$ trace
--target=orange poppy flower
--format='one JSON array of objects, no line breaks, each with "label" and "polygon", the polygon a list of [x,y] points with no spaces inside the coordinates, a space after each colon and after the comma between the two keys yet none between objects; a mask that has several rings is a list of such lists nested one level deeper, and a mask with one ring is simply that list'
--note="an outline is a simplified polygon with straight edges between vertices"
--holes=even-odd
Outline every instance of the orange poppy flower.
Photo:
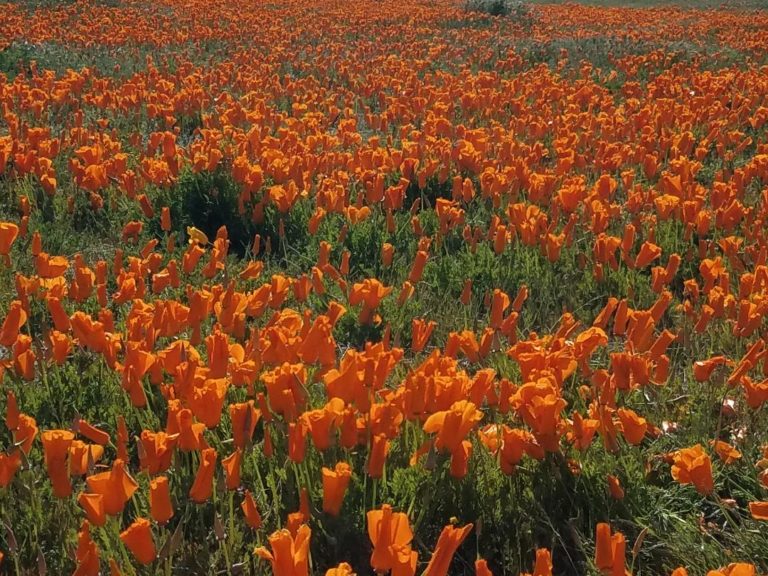
[{"label": "orange poppy flower", "polygon": [[261,412],[255,408],[253,400],[243,403],[233,403],[229,405],[228,409],[232,425],[233,442],[236,448],[245,449],[247,444],[251,441],[257,424],[261,416]]},{"label": "orange poppy flower", "polygon": [[477,559],[475,562],[475,576],[493,576],[493,574],[489,568],[485,559]]},{"label": "orange poppy flower", "polygon": [[383,298],[390,294],[393,288],[384,286],[377,279],[369,278],[360,283],[353,284],[349,299],[351,305],[356,306],[362,303],[362,309],[360,313],[360,323],[368,323],[372,320],[373,312],[379,305]]},{"label": "orange poppy flower", "polygon": [[104,507],[106,514],[113,516],[117,515],[121,513],[126,503],[130,500],[134,493],[138,488],[138,484],[129,474],[126,470],[124,462],[117,458],[113,463],[112,469],[108,471],[86,477],[86,482],[92,494],[101,494],[104,498]]},{"label": "orange poppy flower", "polygon": [[73,576],[98,576],[100,569],[99,552],[98,548],[91,538],[89,521],[84,520],[78,535],[78,543],[75,554],[75,558],[77,566]]},{"label": "orange poppy flower", "polygon": [[311,435],[313,443],[318,450],[323,451],[327,450],[331,446],[335,429],[341,422],[345,405],[343,400],[339,398],[333,398],[322,408],[306,412],[301,416],[301,420]]},{"label": "orange poppy flower", "polygon": [[14,299],[11,303],[0,330],[0,345],[7,347],[13,346],[17,340],[20,331],[27,321],[27,314],[22,305],[22,302]]},{"label": "orange poppy flower", "polygon": [[110,440],[109,434],[93,426],[83,419],[78,419],[75,425],[76,432],[93,442],[102,446],[109,444]]},{"label": "orange poppy flower", "polygon": [[189,497],[195,502],[200,504],[204,503],[210,499],[213,489],[213,481],[216,467],[217,453],[215,449],[211,448],[206,448],[201,451],[200,456],[200,463],[192,486],[189,492]]},{"label": "orange poppy flower", "polygon": [[456,551],[461,544],[472,529],[473,524],[468,524],[461,528],[456,528],[452,525],[445,526],[440,535],[434,551],[430,560],[422,576],[447,576],[451,562]]},{"label": "orange poppy flower", "polygon": [[44,452],[44,458],[47,471],[52,483],[54,495],[59,498],[66,498],[71,494],[72,488],[69,479],[67,458],[68,458],[70,445],[74,439],[74,433],[64,430],[47,430],[41,434]]},{"label": "orange poppy flower", "polygon": [[553,568],[551,555],[548,549],[542,548],[536,550],[536,557],[533,574],[530,576],[552,576],[552,572]]},{"label": "orange poppy flower", "polygon": [[398,512],[393,512],[390,505],[384,504],[381,509],[368,511],[367,515],[368,534],[373,547],[370,563],[374,570],[382,572],[392,570],[404,575],[414,575],[418,556],[417,552],[412,550],[411,545],[413,534],[406,514]]},{"label": "orange poppy flower", "polygon": [[174,449],[177,443],[179,435],[177,434],[169,435],[162,431],[155,433],[147,430],[143,430],[139,438],[139,456],[140,466],[142,470],[146,470],[150,475],[158,474],[164,472],[170,468]]},{"label": "orange poppy flower", "polygon": [[752,517],[756,520],[768,521],[768,501],[761,502],[749,502],[749,509]]},{"label": "orange poppy flower", "polygon": [[322,468],[323,496],[323,511],[333,516],[338,516],[343,502],[344,495],[352,475],[351,467],[347,463],[338,462],[333,470],[325,467]]},{"label": "orange poppy flower", "polygon": [[262,523],[262,519],[255,501],[250,491],[246,490],[244,499],[241,506],[246,522],[250,528],[255,530],[261,527]]},{"label": "orange poppy flower", "polygon": [[673,454],[672,477],[681,484],[692,484],[700,494],[704,495],[711,494],[714,490],[714,486],[711,461],[701,445],[698,444],[692,447],[679,450]]},{"label": "orange poppy flower", "polygon": [[726,442],[718,440],[715,440],[710,442],[714,448],[716,453],[722,462],[726,465],[733,464],[743,457],[742,456],[741,452],[731,445]]},{"label": "orange poppy flower", "polygon": [[609,474],[607,477],[609,492],[612,498],[616,500],[622,500],[625,494],[620,481],[616,476]]},{"label": "orange poppy flower", "polygon": [[624,576],[625,572],[625,553],[626,541],[624,536],[621,532],[611,533],[611,529],[609,525],[605,523],[599,523],[596,528],[596,538],[595,563],[598,569],[604,574],[609,574],[612,576]]},{"label": "orange poppy flower", "polygon": [[531,429],[542,447],[551,452],[558,451],[560,414],[567,403],[560,396],[551,380],[547,378],[542,378],[537,381],[527,383],[520,387],[511,398],[511,403]]},{"label": "orange poppy flower", "polygon": [[93,468],[94,464],[100,460],[103,455],[104,450],[102,446],[98,445],[90,445],[78,440],[73,440],[70,446],[69,463],[71,476],[81,476],[86,474]]},{"label": "orange poppy flower", "polygon": [[138,518],[124,531],[120,533],[120,538],[123,543],[130,551],[139,563],[143,565],[151,564],[156,558],[156,549],[150,523],[146,518]]},{"label": "orange poppy flower", "polygon": [[356,576],[351,566],[345,562],[341,562],[337,567],[328,569],[325,574],[325,576]]},{"label": "orange poppy flower", "polygon": [[387,437],[381,434],[377,434],[372,437],[371,445],[368,452],[367,473],[372,478],[381,478],[383,474],[383,470],[389,448],[389,441]]},{"label": "orange poppy flower", "polygon": [[10,454],[0,453],[0,488],[6,488],[12,481],[21,464],[21,453],[17,450],[13,450]]},{"label": "orange poppy flower", "polygon": [[449,410],[437,412],[429,416],[423,426],[425,433],[437,433],[435,447],[440,450],[445,450],[451,453],[458,449],[467,435],[482,418],[482,414],[473,403],[463,400],[453,404]]},{"label": "orange poppy flower", "polygon": [[164,205],[161,209],[161,229],[165,232],[169,232],[171,229],[171,219],[170,208]]},{"label": "orange poppy flower", "polygon": [[226,486],[228,490],[235,490],[241,485],[240,478],[242,456],[242,452],[238,447],[232,454],[222,460],[222,466],[225,472],[226,480]]},{"label": "orange poppy flower", "polygon": [[381,253],[381,257],[384,268],[391,266],[394,254],[394,246],[391,244],[386,242],[382,244]]},{"label": "orange poppy flower", "polygon": [[270,535],[268,539],[272,552],[265,547],[256,548],[255,553],[259,558],[270,561],[274,576],[307,576],[309,572],[309,548],[311,533],[310,527],[303,523],[296,531],[295,537],[287,529],[280,530]]},{"label": "orange poppy flower", "polygon": [[[198,422],[194,422],[194,418],[191,410],[186,408],[178,411],[175,416],[176,425],[166,430],[169,434],[174,435],[178,434],[178,443],[179,449],[185,452],[201,450],[207,447],[207,443],[203,437],[203,433],[206,428],[205,424]],[[169,410],[169,421],[171,415]]]},{"label": "orange poppy flower", "polygon": [[0,222],[0,254],[4,259],[6,266],[10,266],[10,252],[12,246],[19,234],[19,228],[17,225],[10,222]]},{"label": "orange poppy flower", "polygon": [[6,403],[5,422],[7,429],[12,431],[17,429],[19,425],[19,419],[20,413],[16,396],[12,390],[6,390]]},{"label": "orange poppy flower", "polygon": [[189,398],[189,404],[193,414],[197,420],[201,422],[209,429],[213,429],[217,427],[220,421],[226,395],[229,388],[230,382],[227,378],[208,378],[200,385],[194,387]]},{"label": "orange poppy flower", "polygon": [[106,522],[107,516],[104,507],[104,497],[100,494],[81,493],[78,497],[78,504],[82,507],[85,512],[89,522],[97,526],[103,526]]},{"label": "orange poppy flower", "polygon": [[641,417],[633,411],[628,409],[621,408],[617,410],[617,414],[621,423],[621,429],[627,442],[633,445],[639,445],[642,441],[648,429],[648,425],[646,419]]},{"label": "orange poppy flower", "polygon": [[510,304],[510,299],[508,295],[499,289],[495,289],[493,292],[491,305],[490,318],[490,327],[496,329],[500,328],[503,318],[503,314]]},{"label": "orange poppy flower", "polygon": [[28,415],[22,413],[17,416],[17,424],[13,433],[14,443],[19,444],[21,449],[24,454],[29,455],[34,441],[38,433],[38,427],[34,418]]},{"label": "orange poppy flower", "polygon": [[711,376],[711,375],[718,366],[727,365],[731,362],[726,356],[718,355],[705,360],[694,362],[693,367],[694,378],[695,378],[697,382],[703,382],[708,380]]},{"label": "orange poppy flower", "polygon": [[291,461],[295,463],[302,463],[306,455],[308,426],[303,419],[296,422],[292,422],[288,424],[288,455]]},{"label": "orange poppy flower", "polygon": [[160,524],[166,523],[174,514],[173,505],[171,499],[169,485],[167,477],[163,476],[159,476],[150,481],[150,505],[151,515],[153,519]]}]

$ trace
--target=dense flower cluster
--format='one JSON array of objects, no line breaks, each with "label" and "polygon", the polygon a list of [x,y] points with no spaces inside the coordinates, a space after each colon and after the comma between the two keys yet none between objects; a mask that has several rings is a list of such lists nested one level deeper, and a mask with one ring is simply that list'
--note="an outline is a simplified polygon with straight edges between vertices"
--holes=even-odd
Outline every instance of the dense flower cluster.
[{"label": "dense flower cluster", "polygon": [[[637,493],[660,504],[664,490],[704,510],[698,530],[714,539],[747,540],[757,522],[768,520],[768,348],[764,340],[768,310],[768,74],[759,63],[768,44],[768,16],[759,12],[533,6],[529,23],[466,12],[447,2],[345,2],[328,0],[263,3],[129,0],[117,6],[83,1],[32,10],[20,3],[0,5],[0,48],[27,59],[0,75],[1,325],[0,523],[0,564],[19,571],[49,556],[31,523],[55,505],[64,533],[56,553],[79,575],[167,570],[203,552],[211,572],[273,571],[275,575],[378,573],[438,575],[506,570],[512,556],[492,546],[493,519],[471,516],[425,520],[441,487],[464,486],[481,502],[486,478],[521,491],[553,477],[575,494],[583,477],[617,506]],[[590,543],[565,544],[550,532],[525,560],[535,576],[578,571],[622,575],[640,563],[649,528],[620,530],[627,509],[617,508],[615,517],[585,518]],[[749,575],[768,567],[745,546],[711,575]],[[582,48],[599,42],[608,29],[615,43],[597,64]],[[360,550],[340,550],[333,533],[358,528]],[[739,50],[743,61],[727,62],[727,50]],[[651,571],[680,563],[662,557]],[[70,66],[74,54],[89,66]],[[465,513],[458,500],[446,509]]]}]

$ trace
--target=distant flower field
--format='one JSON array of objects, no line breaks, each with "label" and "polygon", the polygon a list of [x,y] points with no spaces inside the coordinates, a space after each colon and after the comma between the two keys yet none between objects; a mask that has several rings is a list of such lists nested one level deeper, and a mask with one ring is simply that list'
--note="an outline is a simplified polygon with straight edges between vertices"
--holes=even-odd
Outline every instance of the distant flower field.
[{"label": "distant flower field", "polygon": [[768,13],[752,8],[615,7],[562,4],[485,5],[419,0],[190,0],[20,0],[0,7],[0,574],[74,575],[450,575],[757,576],[768,571]]}]

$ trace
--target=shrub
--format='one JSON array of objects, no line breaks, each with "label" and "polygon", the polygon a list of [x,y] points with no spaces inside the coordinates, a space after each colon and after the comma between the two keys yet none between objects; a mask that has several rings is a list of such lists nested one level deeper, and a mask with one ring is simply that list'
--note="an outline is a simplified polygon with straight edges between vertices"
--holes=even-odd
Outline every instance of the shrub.
[{"label": "shrub", "polygon": [[525,2],[518,0],[466,0],[465,9],[470,12],[477,12],[491,15],[492,16],[514,16],[521,19],[529,17],[529,9]]}]

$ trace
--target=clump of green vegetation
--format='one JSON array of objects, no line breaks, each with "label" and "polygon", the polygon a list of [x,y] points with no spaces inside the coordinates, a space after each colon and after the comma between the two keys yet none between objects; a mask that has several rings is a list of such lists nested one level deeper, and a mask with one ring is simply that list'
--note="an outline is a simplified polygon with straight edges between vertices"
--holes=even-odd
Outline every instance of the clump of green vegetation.
[{"label": "clump of green vegetation", "polygon": [[514,16],[516,19],[529,18],[530,14],[529,8],[526,3],[520,0],[467,0],[465,7],[466,11],[488,14],[492,16]]}]

